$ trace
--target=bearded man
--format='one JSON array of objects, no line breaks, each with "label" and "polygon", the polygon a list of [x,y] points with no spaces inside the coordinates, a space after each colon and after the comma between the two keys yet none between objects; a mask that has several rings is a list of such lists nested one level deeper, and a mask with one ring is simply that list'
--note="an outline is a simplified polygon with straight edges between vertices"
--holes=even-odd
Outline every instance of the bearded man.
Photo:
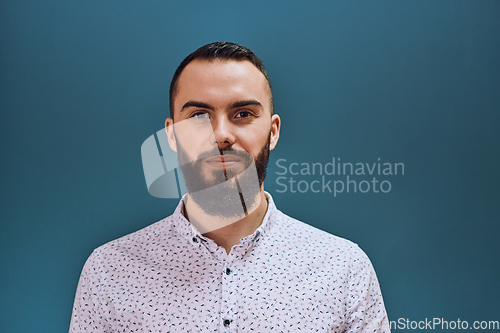
[{"label": "bearded man", "polygon": [[281,122],[279,116],[274,113],[271,83],[261,60],[249,49],[233,43],[215,42],[201,47],[183,60],[174,74],[170,88],[170,115],[165,124],[169,146],[178,154],[179,164],[188,191],[172,215],[143,229],[97,248],[86,262],[78,285],[70,328],[71,332],[365,332],[389,332],[389,325],[377,278],[368,257],[355,243],[329,234],[290,217],[277,210],[271,196],[263,189],[269,153],[278,143]]}]

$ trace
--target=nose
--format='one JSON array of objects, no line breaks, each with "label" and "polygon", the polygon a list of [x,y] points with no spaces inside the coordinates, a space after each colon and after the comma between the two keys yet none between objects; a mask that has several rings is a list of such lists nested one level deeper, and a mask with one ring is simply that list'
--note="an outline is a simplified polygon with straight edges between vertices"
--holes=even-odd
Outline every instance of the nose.
[{"label": "nose", "polygon": [[235,143],[235,137],[233,131],[233,127],[231,123],[227,117],[218,117],[212,121],[212,124],[215,140],[219,149],[222,149],[230,147]]}]

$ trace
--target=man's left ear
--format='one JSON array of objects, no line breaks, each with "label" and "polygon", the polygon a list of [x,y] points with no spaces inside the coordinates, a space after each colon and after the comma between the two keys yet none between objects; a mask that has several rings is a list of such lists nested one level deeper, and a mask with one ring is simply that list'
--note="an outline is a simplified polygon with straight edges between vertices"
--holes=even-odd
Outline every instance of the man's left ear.
[{"label": "man's left ear", "polygon": [[272,120],[271,125],[270,147],[270,150],[273,150],[278,142],[280,130],[281,121],[279,115],[275,114],[274,113],[271,119]]}]

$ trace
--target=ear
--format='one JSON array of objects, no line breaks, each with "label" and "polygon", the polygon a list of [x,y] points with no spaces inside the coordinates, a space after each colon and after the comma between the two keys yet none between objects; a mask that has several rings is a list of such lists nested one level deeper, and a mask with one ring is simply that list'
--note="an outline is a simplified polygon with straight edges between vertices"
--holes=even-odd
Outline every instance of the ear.
[{"label": "ear", "polygon": [[175,152],[177,152],[177,147],[176,140],[173,127],[174,124],[173,119],[169,118],[167,118],[165,122],[165,128],[168,141],[170,148]]},{"label": "ear", "polygon": [[270,150],[273,150],[278,142],[280,130],[281,121],[279,115],[275,114],[274,114],[271,119],[271,127],[270,146]]}]

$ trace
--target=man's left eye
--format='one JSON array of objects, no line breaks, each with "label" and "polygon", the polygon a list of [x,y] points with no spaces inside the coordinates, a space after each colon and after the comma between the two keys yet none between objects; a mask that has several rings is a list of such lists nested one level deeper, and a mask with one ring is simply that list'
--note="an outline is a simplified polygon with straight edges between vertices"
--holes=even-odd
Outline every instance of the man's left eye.
[{"label": "man's left eye", "polygon": [[239,118],[246,118],[251,116],[251,113],[247,111],[241,111],[237,113],[236,117]]}]

